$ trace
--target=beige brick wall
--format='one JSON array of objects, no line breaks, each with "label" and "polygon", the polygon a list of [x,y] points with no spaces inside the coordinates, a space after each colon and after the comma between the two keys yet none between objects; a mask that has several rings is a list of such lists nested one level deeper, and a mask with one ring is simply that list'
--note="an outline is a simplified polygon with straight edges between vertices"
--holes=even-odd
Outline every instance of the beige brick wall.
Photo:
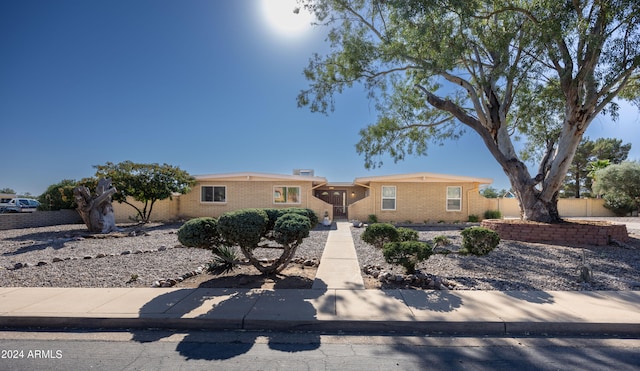
[{"label": "beige brick wall", "polygon": [[[486,200],[478,192],[478,185],[474,183],[405,183],[400,182],[396,183],[370,183],[369,197],[352,204],[348,211],[350,219],[366,220],[369,214],[375,214],[379,221],[403,222],[408,221],[419,223],[426,221],[467,221],[470,214],[482,215],[486,209]],[[462,211],[446,211],[446,204],[447,186],[462,186]],[[396,186],[396,210],[382,210],[382,201],[381,194],[383,186]]]},{"label": "beige brick wall", "polygon": [[[219,181],[215,182],[205,182],[197,184],[190,193],[180,197],[180,215],[186,218],[191,218],[201,216],[207,216],[218,217],[226,212],[239,209],[246,208],[299,207],[307,208],[320,207],[317,204],[311,201],[311,197],[312,186],[310,182],[290,181]],[[277,204],[273,202],[274,186],[300,187],[300,203]],[[204,203],[200,201],[201,186],[226,186],[226,203]],[[320,218],[320,211],[314,209]]]},{"label": "beige brick wall", "polygon": [[[368,196],[352,203],[348,209],[348,219],[366,221],[371,213],[376,215],[380,221],[404,222],[409,221],[420,223],[426,221],[436,222],[442,220],[449,222],[468,220],[469,215],[476,215],[482,218],[486,210],[499,210],[504,217],[520,217],[520,210],[516,199],[486,199],[478,193],[478,185],[473,183],[372,183]],[[227,186],[227,203],[223,204],[200,203],[200,184],[196,185],[189,194],[176,196],[171,200],[156,201],[151,217],[152,221],[166,221],[204,216],[218,217],[225,212],[243,208],[298,207],[311,208],[321,220],[326,210],[333,221],[333,210],[332,206],[313,196],[312,184],[305,182],[226,181],[222,182],[201,183],[203,185]],[[604,201],[600,199],[560,199],[558,205],[561,217],[600,216],[615,216],[612,212],[604,207]],[[278,205],[273,203],[273,186],[301,186],[301,203]],[[462,186],[462,211],[446,211],[446,186]],[[396,185],[396,211],[381,210],[381,189],[383,185]],[[130,205],[113,203],[117,223],[126,223],[136,216],[135,210]]]}]

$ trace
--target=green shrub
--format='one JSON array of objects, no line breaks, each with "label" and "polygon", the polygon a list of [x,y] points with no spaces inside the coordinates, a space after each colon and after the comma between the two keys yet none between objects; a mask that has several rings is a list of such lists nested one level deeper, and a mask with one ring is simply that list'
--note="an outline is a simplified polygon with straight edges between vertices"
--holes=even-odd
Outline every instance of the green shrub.
[{"label": "green shrub", "polygon": [[480,219],[478,215],[477,215],[471,214],[473,215],[469,215],[468,219],[468,223],[469,222],[475,223],[480,221]]},{"label": "green shrub", "polygon": [[266,230],[268,231],[274,229],[276,221],[282,216],[286,214],[292,213],[300,215],[307,217],[309,221],[310,227],[312,229],[317,225],[319,221],[318,217],[313,210],[306,208],[267,208],[263,209],[267,215],[269,220]]},{"label": "green shrub", "polygon": [[368,226],[362,234],[361,239],[365,242],[370,244],[377,248],[382,248],[385,243],[398,241],[399,237],[399,233],[395,226],[387,223],[376,223]]},{"label": "green shrub", "polygon": [[201,217],[192,219],[183,224],[177,231],[178,241],[183,245],[188,247],[207,248],[211,248],[215,246],[219,246],[222,242],[221,236],[218,232],[217,227],[218,224],[216,218],[206,217]]},{"label": "green shrub", "polygon": [[487,254],[497,247],[500,241],[500,237],[495,231],[481,227],[469,227],[460,232],[463,238],[461,253],[466,254],[471,254],[479,256]]},{"label": "green shrub", "polygon": [[266,234],[269,221],[269,217],[264,209],[241,209],[223,214],[218,220],[218,230],[223,239],[231,245],[237,245],[247,249],[254,249],[259,243],[262,237]]},{"label": "green shrub", "polygon": [[447,246],[451,244],[451,242],[449,238],[447,236],[443,235],[439,235],[434,237],[433,241],[436,246]]},{"label": "green shrub", "polygon": [[306,208],[289,208],[287,209],[282,209],[285,211],[282,215],[286,214],[291,213],[297,214],[305,217],[309,219],[309,224],[311,229],[313,229],[319,223],[319,219],[318,217],[313,210]]},{"label": "green shrub", "polygon": [[498,210],[486,210],[484,214],[484,219],[501,219],[502,217],[502,215],[500,211]]},{"label": "green shrub", "polygon": [[378,223],[378,219],[376,215],[375,214],[371,214],[367,216],[369,217],[368,218],[367,223],[369,224],[373,224]]},{"label": "green shrub", "polygon": [[296,213],[287,213],[278,218],[274,227],[274,237],[276,242],[283,245],[287,245],[294,244],[299,245],[304,238],[308,237],[311,227],[309,218],[303,215]]},{"label": "green shrub", "polygon": [[416,241],[420,238],[418,232],[412,229],[403,227],[399,227],[401,228],[397,228],[398,234],[398,241],[402,242],[403,241]]},{"label": "green shrub", "polygon": [[612,192],[604,195],[603,198],[605,201],[604,206],[609,209],[613,211],[617,216],[625,216],[636,209],[636,205],[633,199],[629,196],[621,192]]},{"label": "green shrub", "polygon": [[417,264],[427,259],[432,255],[433,251],[432,247],[428,243],[416,241],[404,241],[402,242],[392,242],[384,244],[383,251],[384,258],[387,263],[397,265],[404,267],[407,274],[411,274],[415,272],[415,268]]}]

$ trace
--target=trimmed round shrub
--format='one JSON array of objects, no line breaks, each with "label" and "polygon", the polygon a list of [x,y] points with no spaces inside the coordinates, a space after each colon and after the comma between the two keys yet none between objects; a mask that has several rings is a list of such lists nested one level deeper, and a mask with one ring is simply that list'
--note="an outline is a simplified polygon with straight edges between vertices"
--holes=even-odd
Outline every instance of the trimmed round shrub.
[{"label": "trimmed round shrub", "polygon": [[433,253],[433,249],[428,243],[417,241],[405,241],[401,242],[392,242],[384,244],[383,253],[386,263],[403,266],[407,274],[411,274],[415,272],[415,268],[417,264],[429,258]]},{"label": "trimmed round shrub", "polygon": [[462,247],[460,252],[464,254],[471,254],[479,256],[486,255],[498,246],[500,238],[497,232],[483,227],[470,227],[461,231],[462,238]]},{"label": "trimmed round shrub", "polygon": [[502,215],[500,211],[498,210],[488,210],[484,212],[484,219],[501,219],[502,217]]},{"label": "trimmed round shrub", "polygon": [[418,232],[412,229],[403,227],[399,227],[401,228],[397,228],[398,234],[398,241],[402,242],[403,241],[418,241],[419,237],[419,236]]},{"label": "trimmed round shrub", "polygon": [[263,210],[268,214],[269,222],[267,226],[267,230],[273,230],[275,226],[276,221],[281,217],[286,214],[294,213],[295,214],[301,215],[309,219],[310,228],[313,229],[317,225],[319,221],[318,217],[313,210],[306,208],[268,208]]},{"label": "trimmed round shrub", "polygon": [[261,209],[241,209],[223,214],[218,220],[218,230],[221,236],[227,243],[249,249],[254,249],[259,243],[262,237],[266,232],[269,221],[269,217],[265,211]]},{"label": "trimmed round shrub", "polygon": [[212,248],[221,244],[222,240],[217,228],[218,223],[216,219],[211,217],[202,217],[192,219],[184,223],[177,231],[178,241],[183,245],[188,247],[207,248]]},{"label": "trimmed round shrub", "polygon": [[274,237],[276,242],[283,245],[300,244],[304,238],[308,237],[311,228],[309,218],[297,213],[287,213],[278,218],[274,227]]},{"label": "trimmed round shrub", "polygon": [[365,242],[370,244],[379,249],[383,248],[385,243],[398,241],[399,237],[399,233],[395,226],[387,223],[377,223],[369,225],[361,235],[361,239]]}]

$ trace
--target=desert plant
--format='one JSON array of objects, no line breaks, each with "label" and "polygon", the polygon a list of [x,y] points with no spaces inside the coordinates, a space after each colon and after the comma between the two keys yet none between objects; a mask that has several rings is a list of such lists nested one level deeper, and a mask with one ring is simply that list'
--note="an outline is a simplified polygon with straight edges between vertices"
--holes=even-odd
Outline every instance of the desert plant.
[{"label": "desert plant", "polygon": [[188,247],[209,248],[220,245],[222,240],[217,228],[218,224],[216,218],[206,217],[201,217],[189,220],[180,227],[177,232],[178,241],[183,245]]},{"label": "desert plant", "polygon": [[237,267],[239,260],[233,248],[226,246],[220,246],[214,249],[214,256],[212,260],[207,264],[207,271],[212,274],[217,275],[223,274],[231,271]]},{"label": "desert plant", "polygon": [[383,253],[386,263],[403,266],[407,274],[411,274],[415,272],[415,268],[417,264],[427,259],[432,255],[433,251],[432,247],[428,243],[416,241],[405,241],[401,242],[391,242],[384,244]]},{"label": "desert plant", "polygon": [[465,254],[472,254],[478,256],[486,255],[498,246],[500,239],[499,235],[495,231],[481,227],[471,227],[463,230],[461,234],[463,238],[460,253]]},{"label": "desert plant", "polygon": [[399,227],[401,228],[397,228],[398,234],[398,241],[402,242],[403,241],[416,241],[420,238],[418,232],[412,229],[403,227]]},{"label": "desert plant", "polygon": [[484,219],[501,219],[502,217],[502,215],[500,211],[498,210],[488,210],[484,212]]},{"label": "desert plant", "polygon": [[395,226],[387,223],[376,223],[368,226],[362,234],[361,239],[365,242],[370,244],[377,248],[382,249],[385,243],[398,241],[399,237],[399,233]]}]

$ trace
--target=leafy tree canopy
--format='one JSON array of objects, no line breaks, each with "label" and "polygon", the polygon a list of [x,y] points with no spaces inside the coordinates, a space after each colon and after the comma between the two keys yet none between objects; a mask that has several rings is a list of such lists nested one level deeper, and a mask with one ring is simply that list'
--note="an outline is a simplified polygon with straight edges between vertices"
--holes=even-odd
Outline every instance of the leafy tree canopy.
[{"label": "leafy tree canopy", "polygon": [[484,188],[480,191],[480,193],[483,197],[490,198],[497,198],[504,197],[509,191],[510,190],[503,189],[499,190],[493,187],[489,186]]},{"label": "leafy tree canopy", "polygon": [[605,167],[609,164],[619,164],[626,159],[631,148],[631,142],[623,145],[621,139],[609,138],[599,138],[594,141],[585,136],[578,146],[572,162],[567,174],[563,188],[565,196],[579,198],[586,195],[590,195],[595,170]]},{"label": "leafy tree canopy", "polygon": [[49,186],[45,192],[37,198],[40,203],[40,209],[45,210],[50,210],[73,209],[76,207],[74,198],[73,189],[79,184],[76,180],[64,179],[57,183]]},{"label": "leafy tree canopy", "polygon": [[[174,193],[186,194],[195,183],[195,179],[186,172],[176,167],[166,164],[139,164],[127,161],[116,164],[109,162],[104,165],[96,165],[96,178],[110,178],[113,185],[118,191],[113,197],[114,201],[127,204],[133,207],[137,212],[138,217],[144,222],[148,223],[155,201],[171,198]],[[143,204],[142,208],[131,202],[130,198]]]},{"label": "leafy tree canopy", "polygon": [[611,165],[603,169],[596,171],[596,181],[593,188],[599,194],[604,194],[605,205],[619,214],[624,215],[634,210],[640,210],[640,162],[624,162],[620,164]]},{"label": "leafy tree canopy", "polygon": [[[314,54],[304,72],[311,85],[298,95],[298,104],[317,112],[329,113],[334,107],[334,96],[353,86],[364,86],[376,103],[379,119],[360,131],[361,138],[355,149],[364,156],[366,167],[380,166],[385,155],[397,162],[409,155],[425,155],[430,142],[440,143],[457,138],[468,130],[476,132],[509,178],[525,219],[551,222],[560,220],[557,209],[557,197],[581,137],[595,117],[602,113],[617,114],[616,96],[633,100],[638,89],[632,89],[640,64],[640,8],[636,1],[539,0],[535,1],[457,0],[305,0],[302,4],[315,13],[319,23],[330,28],[327,40],[331,49],[324,55]],[[522,139],[534,144],[540,155],[537,170],[531,171],[516,151],[515,142]]]}]

